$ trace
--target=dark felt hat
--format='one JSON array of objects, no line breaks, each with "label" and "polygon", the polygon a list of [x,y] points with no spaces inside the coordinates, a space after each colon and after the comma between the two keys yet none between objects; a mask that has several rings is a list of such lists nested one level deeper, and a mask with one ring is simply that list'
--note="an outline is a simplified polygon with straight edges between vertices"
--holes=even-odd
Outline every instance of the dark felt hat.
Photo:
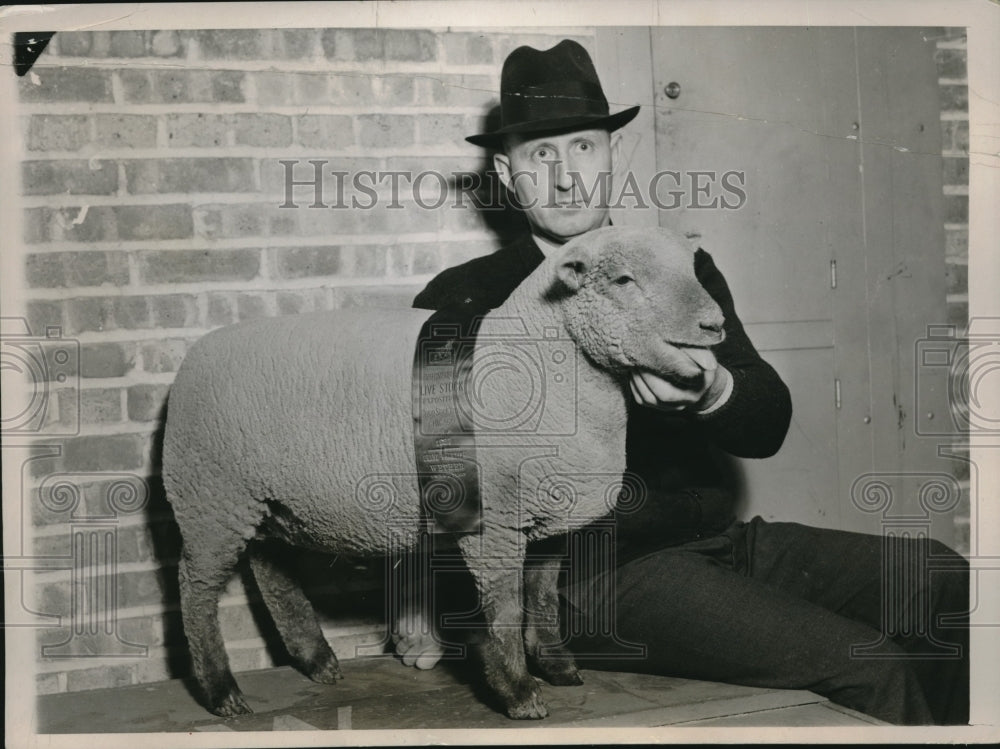
[{"label": "dark felt hat", "polygon": [[525,45],[515,49],[505,60],[501,76],[500,128],[490,132],[468,136],[466,140],[478,146],[496,146],[504,135],[515,133],[534,133],[602,127],[614,131],[631,121],[639,111],[638,105],[614,114],[609,114],[609,106],[590,56],[579,43],[568,39],[547,50],[538,50]]}]

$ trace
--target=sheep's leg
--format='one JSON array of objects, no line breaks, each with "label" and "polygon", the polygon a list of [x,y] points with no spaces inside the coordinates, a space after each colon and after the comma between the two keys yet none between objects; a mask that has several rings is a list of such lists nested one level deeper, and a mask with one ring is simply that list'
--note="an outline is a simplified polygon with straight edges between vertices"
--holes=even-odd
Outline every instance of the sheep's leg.
[{"label": "sheep's leg", "polygon": [[525,647],[529,665],[533,671],[554,685],[561,686],[579,685],[583,683],[572,655],[565,646],[559,627],[559,604],[557,586],[560,564],[559,558],[548,558],[525,568],[524,591],[526,627],[524,633]]},{"label": "sheep's leg", "polygon": [[179,582],[183,625],[189,644],[195,677],[204,693],[208,708],[214,714],[226,717],[252,713],[232,674],[220,629],[218,615],[218,603],[222,591],[235,569],[244,541],[238,537],[224,550],[217,546],[210,549],[192,551],[186,542],[179,565]]},{"label": "sheep's leg", "polygon": [[520,550],[513,552],[508,548],[503,556],[492,553],[482,543],[496,534],[484,529],[482,535],[474,534],[461,538],[459,544],[468,567],[476,582],[487,627],[481,653],[487,684],[494,692],[509,717],[517,719],[535,719],[544,717],[549,713],[540,698],[538,682],[528,673],[523,642],[522,577],[524,558],[523,546],[518,544]]},{"label": "sheep's leg", "polygon": [[290,560],[288,555],[274,545],[257,542],[249,546],[249,557],[252,571],[265,604],[290,655],[300,669],[311,679],[320,683],[332,684],[343,678],[338,661],[323,634],[313,606],[306,596],[299,582],[289,568]]}]

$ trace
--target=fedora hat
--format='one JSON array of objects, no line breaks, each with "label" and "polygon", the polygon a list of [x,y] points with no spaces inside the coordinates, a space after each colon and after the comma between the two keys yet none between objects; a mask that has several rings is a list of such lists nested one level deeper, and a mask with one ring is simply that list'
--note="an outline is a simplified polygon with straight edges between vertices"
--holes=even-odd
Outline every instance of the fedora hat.
[{"label": "fedora hat", "polygon": [[631,121],[639,111],[639,105],[610,115],[609,105],[588,52],[577,42],[567,39],[547,50],[538,50],[528,46],[517,47],[505,60],[501,75],[500,127],[493,131],[469,136],[465,139],[473,144],[487,147],[497,145],[504,135],[516,133],[534,133],[602,127],[614,131]]}]

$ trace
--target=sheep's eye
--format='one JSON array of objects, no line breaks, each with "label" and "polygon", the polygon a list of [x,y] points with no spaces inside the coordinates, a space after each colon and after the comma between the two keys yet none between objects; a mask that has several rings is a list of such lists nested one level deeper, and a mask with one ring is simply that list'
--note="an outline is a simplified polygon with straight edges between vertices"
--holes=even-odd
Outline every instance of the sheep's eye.
[{"label": "sheep's eye", "polygon": [[633,277],[627,274],[623,274],[614,280],[615,285],[624,286],[634,281]]}]

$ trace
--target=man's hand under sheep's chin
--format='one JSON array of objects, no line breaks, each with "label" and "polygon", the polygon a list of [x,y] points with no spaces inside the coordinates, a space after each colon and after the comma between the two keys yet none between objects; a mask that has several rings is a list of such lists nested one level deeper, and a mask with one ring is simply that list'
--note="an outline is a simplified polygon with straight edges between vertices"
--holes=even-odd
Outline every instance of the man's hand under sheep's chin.
[{"label": "man's hand under sheep's chin", "polygon": [[396,652],[400,657],[403,664],[425,670],[433,668],[443,656],[443,648],[434,631],[427,612],[423,611],[414,601],[406,600],[404,604],[402,613],[396,621],[392,637]]},{"label": "man's hand under sheep's chin", "polygon": [[692,387],[683,387],[647,371],[636,371],[631,374],[629,385],[634,398],[637,403],[670,412],[688,411],[697,413],[712,409],[729,389],[731,385],[732,376],[727,369],[719,364],[711,350],[704,348],[678,348],[676,350],[694,362],[703,371],[700,381]]}]

